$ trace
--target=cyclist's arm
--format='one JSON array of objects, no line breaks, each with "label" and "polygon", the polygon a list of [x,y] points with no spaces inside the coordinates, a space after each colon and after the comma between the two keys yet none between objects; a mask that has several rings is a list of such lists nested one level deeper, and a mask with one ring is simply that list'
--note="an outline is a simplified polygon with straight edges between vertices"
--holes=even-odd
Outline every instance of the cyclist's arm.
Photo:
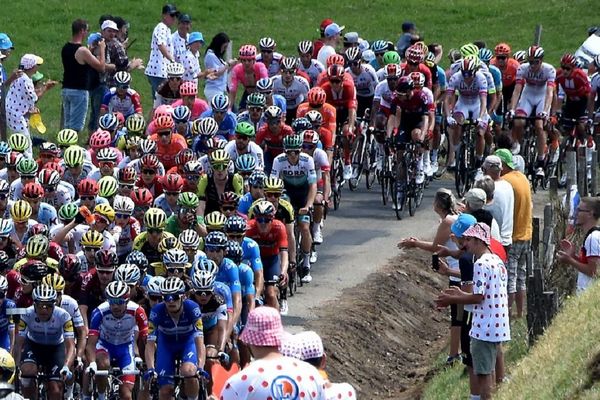
[{"label": "cyclist's arm", "polygon": [[145,360],[147,368],[148,369],[154,369],[155,361],[155,356],[157,345],[155,340],[149,338],[146,344],[145,349]]},{"label": "cyclist's arm", "polygon": [[88,317],[87,319],[88,306],[84,304],[80,304],[79,307],[82,317],[84,321],[84,325],[87,326],[88,326]]},{"label": "cyclist's arm", "polygon": [[54,242],[60,245],[66,241],[66,239],[65,239],[70,231],[77,225],[77,221],[73,220],[58,231],[52,240]]},{"label": "cyclist's arm", "polygon": [[76,348],[76,356],[79,357],[84,357],[86,348],[87,338],[87,330],[84,324],[83,326],[75,327],[76,335],[77,339]]},{"label": "cyclist's arm", "polygon": [[286,234],[287,236],[289,253],[288,257],[294,264],[296,261],[296,253],[295,255],[296,247],[296,240],[294,232],[294,220],[292,217],[292,222],[285,225],[286,229]]},{"label": "cyclist's arm", "polygon": [[285,249],[280,251],[280,255],[281,271],[282,274],[287,274],[289,263],[289,258],[288,251],[289,250]]},{"label": "cyclist's arm", "polygon": [[[596,96],[596,92],[592,90],[588,95],[587,109],[589,117],[593,117],[595,101]],[[557,110],[555,107],[555,111]]]},{"label": "cyclist's arm", "polygon": [[516,83],[515,86],[512,98],[511,99],[510,106],[509,110],[514,110],[517,104],[523,89],[523,84],[521,83]]},{"label": "cyclist's arm", "polygon": [[349,108],[348,127],[351,133],[352,132],[353,132],[355,128],[356,124],[356,108]]},{"label": "cyclist's arm", "polygon": [[87,341],[86,350],[86,358],[88,362],[89,363],[96,362],[96,347],[98,340],[98,335],[94,334],[90,334]]},{"label": "cyclist's arm", "polygon": [[75,341],[74,336],[73,327],[73,323],[69,315],[69,319],[65,323],[63,328],[64,332],[65,353],[66,355],[64,366],[70,367],[74,363],[76,351]]},{"label": "cyclist's arm", "polygon": [[452,116],[452,111],[454,107],[454,105],[456,101],[456,97],[453,92],[451,92],[447,91],[443,101],[443,108],[444,116],[447,117]]},{"label": "cyclist's arm", "polygon": [[330,171],[331,170],[326,170],[328,171],[322,171],[323,187],[323,192],[324,200],[327,202],[329,200],[331,193]]},{"label": "cyclist's arm", "polygon": [[376,114],[378,113],[380,106],[380,100],[376,99],[374,99],[372,103],[371,112],[370,116],[369,127],[373,127]]},{"label": "cyclist's arm", "polygon": [[553,82],[549,82],[547,85],[546,92],[544,107],[543,111],[547,113],[549,113],[554,97],[554,90],[555,86]]},{"label": "cyclist's arm", "polygon": [[496,93],[489,94],[490,100],[487,107],[488,113],[489,115],[493,115],[492,114],[496,108],[498,103],[498,97],[499,99],[498,93],[500,92],[494,92]]},{"label": "cyclist's arm", "polygon": [[13,357],[15,361],[15,365],[19,367],[20,365],[22,349],[25,341],[25,336],[21,335],[18,335],[15,340],[15,344],[13,350]]},{"label": "cyclist's arm", "polygon": [[[218,350],[219,352],[224,351],[227,341],[228,338],[226,334],[227,331],[228,319],[219,319],[216,326],[217,332],[217,338],[218,338],[217,342]],[[227,314],[229,318],[229,314],[227,313]]]},{"label": "cyclist's arm", "polygon": [[390,114],[390,115],[387,122],[386,137],[387,138],[388,138],[392,137],[394,130],[398,129],[400,125],[401,121],[401,115],[402,111],[400,107],[398,105],[394,114]]},{"label": "cyclist's arm", "polygon": [[487,112],[487,92],[485,93],[481,93],[480,96],[480,112],[478,118],[481,120],[483,120]]},{"label": "cyclist's arm", "polygon": [[204,337],[201,335],[197,335],[194,340],[195,340],[196,349],[197,353],[197,367],[200,368],[204,369],[204,367],[206,359],[206,349],[204,343]]},{"label": "cyclist's arm", "polygon": [[264,281],[263,266],[262,261],[260,257],[260,249],[258,245],[256,245],[250,248],[251,253],[250,256],[251,263],[254,276],[254,281],[257,294],[262,294],[264,287]]}]

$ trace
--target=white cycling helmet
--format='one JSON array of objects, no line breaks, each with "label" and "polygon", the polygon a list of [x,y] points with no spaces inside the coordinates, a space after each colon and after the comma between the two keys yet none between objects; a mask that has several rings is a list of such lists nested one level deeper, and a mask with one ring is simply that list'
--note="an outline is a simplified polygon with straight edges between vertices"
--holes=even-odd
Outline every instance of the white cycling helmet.
[{"label": "white cycling helmet", "polygon": [[179,249],[173,248],[175,249],[170,249],[165,252],[162,259],[164,265],[171,264],[184,264],[188,263],[188,257],[185,251]]},{"label": "white cycling helmet", "polygon": [[6,293],[6,292],[8,289],[8,281],[6,277],[2,275],[0,275],[0,292],[2,292]]},{"label": "white cycling helmet", "polygon": [[123,282],[128,285],[132,286],[136,284],[140,281],[141,277],[141,273],[139,267],[134,264],[121,264],[116,270],[114,276],[114,280]]},{"label": "white cycling helmet", "polygon": [[197,270],[198,269],[199,269],[207,271],[214,275],[218,272],[218,267],[216,263],[210,259],[204,258],[199,261]]},{"label": "white cycling helmet", "polygon": [[215,275],[211,271],[203,270],[197,267],[191,278],[192,287],[196,290],[212,290],[214,286],[215,279]]},{"label": "white cycling helmet", "polygon": [[128,284],[122,281],[113,281],[108,284],[105,290],[105,294],[108,299],[125,299],[129,298],[129,294],[130,290]]},{"label": "white cycling helmet", "polygon": [[193,229],[186,229],[179,234],[178,238],[183,247],[192,247],[196,249],[198,248],[201,242],[200,237],[197,232]]},{"label": "white cycling helmet", "polygon": [[168,277],[162,282],[161,287],[161,295],[166,295],[185,294],[185,286],[184,281],[177,277]]},{"label": "white cycling helmet", "polygon": [[116,214],[123,214],[132,215],[133,211],[134,211],[135,205],[133,201],[130,197],[120,196],[122,195],[118,195],[114,197],[113,208]]},{"label": "white cycling helmet", "polygon": [[150,295],[160,295],[162,294],[161,287],[162,284],[165,280],[165,278],[161,276],[157,276],[150,278],[150,279],[147,285],[147,293]]},{"label": "white cycling helmet", "polygon": [[166,68],[167,76],[170,77],[182,77],[185,71],[184,67],[181,63],[173,62],[168,64]]},{"label": "white cycling helmet", "polygon": [[130,84],[131,80],[131,76],[129,72],[125,71],[120,71],[116,73],[115,72],[114,78],[117,85],[118,86],[125,86]]},{"label": "white cycling helmet", "polygon": [[56,290],[52,287],[44,284],[38,286],[33,290],[32,297],[35,302],[55,302],[57,298],[57,294]]}]

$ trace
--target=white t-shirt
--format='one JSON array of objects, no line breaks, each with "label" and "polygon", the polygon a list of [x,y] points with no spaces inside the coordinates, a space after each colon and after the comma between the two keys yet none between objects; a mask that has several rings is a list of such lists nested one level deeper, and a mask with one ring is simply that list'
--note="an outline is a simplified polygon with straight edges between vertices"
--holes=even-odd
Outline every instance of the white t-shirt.
[{"label": "white t-shirt", "polygon": [[321,48],[318,53],[317,59],[321,64],[325,66],[327,65],[326,61],[329,56],[332,55],[336,54],[335,48],[329,45],[325,44]]},{"label": "white t-shirt", "polygon": [[258,360],[254,361],[241,371],[228,379],[221,393],[221,400],[264,400],[269,398],[280,399],[326,400],[325,383],[318,370],[308,363],[288,357],[283,357],[270,360]]},{"label": "white t-shirt", "polygon": [[182,64],[182,59],[187,49],[186,43],[187,43],[188,34],[186,34],[185,38],[181,37],[178,31],[175,31],[172,35],[171,41],[172,39],[173,54],[175,61]]},{"label": "white t-shirt", "polygon": [[185,72],[182,78],[185,81],[192,81],[198,84],[197,76],[200,74],[201,70],[199,61],[198,54],[194,54],[191,50],[186,50],[186,52],[182,55],[181,59],[181,63],[184,67]]},{"label": "white t-shirt", "polygon": [[483,299],[481,303],[473,305],[472,327],[470,331],[470,337],[487,342],[502,342],[510,340],[510,330],[508,310],[508,304],[507,281],[508,274],[505,266],[501,259],[496,255],[491,253],[487,253],[475,261],[473,275],[473,294],[483,294]]},{"label": "white t-shirt", "polygon": [[156,25],[153,31],[151,45],[151,50],[148,63],[145,69],[145,75],[153,77],[167,78],[166,67],[169,62],[160,51],[159,46],[164,44],[170,52],[173,53],[172,38],[172,34],[168,26],[162,22]]},{"label": "white t-shirt", "polygon": [[[600,231],[595,230],[587,236],[581,249],[580,257],[580,261],[584,260],[588,257],[600,257]],[[577,283],[577,294],[579,294],[585,290],[595,279],[581,272],[578,272]]]},{"label": "white t-shirt", "polygon": [[356,392],[352,385],[348,383],[333,383],[325,389],[326,400],[332,400],[347,399],[349,400],[356,399]]},{"label": "white t-shirt", "polygon": [[[215,79],[210,79],[206,80],[205,84],[205,88],[214,91],[225,92],[227,88],[228,71],[221,75]],[[226,65],[224,61],[218,58],[213,51],[209,49],[206,53],[204,60],[204,65],[206,69],[220,70]]]},{"label": "white t-shirt", "polygon": [[513,221],[514,207],[514,191],[510,183],[502,179],[495,181],[494,199],[492,203],[483,207],[490,212],[499,226],[500,236],[500,241],[503,246],[507,246],[512,244]]}]

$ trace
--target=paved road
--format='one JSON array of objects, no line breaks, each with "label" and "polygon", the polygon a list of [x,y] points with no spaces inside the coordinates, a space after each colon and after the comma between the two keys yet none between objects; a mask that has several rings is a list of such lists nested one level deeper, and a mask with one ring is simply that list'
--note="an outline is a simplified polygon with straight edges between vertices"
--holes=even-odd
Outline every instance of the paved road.
[{"label": "paved road", "polygon": [[376,184],[371,192],[364,189],[364,180],[360,183],[361,188],[355,192],[351,192],[345,186],[340,209],[328,215],[324,231],[325,243],[317,248],[319,257],[312,270],[313,282],[298,288],[297,295],[289,299],[289,315],[283,319],[287,329],[292,332],[299,331],[307,321],[316,317],[315,310],[324,303],[338,297],[344,289],[352,287],[364,281],[368,275],[387,263],[389,259],[400,252],[395,246],[401,237],[412,236],[429,237],[433,235],[440,219],[432,210],[432,200],[437,189],[443,187],[452,188],[453,182],[448,180],[433,181],[425,191],[423,202],[413,218],[408,216],[401,221],[397,220],[391,206],[382,206],[380,187]]}]

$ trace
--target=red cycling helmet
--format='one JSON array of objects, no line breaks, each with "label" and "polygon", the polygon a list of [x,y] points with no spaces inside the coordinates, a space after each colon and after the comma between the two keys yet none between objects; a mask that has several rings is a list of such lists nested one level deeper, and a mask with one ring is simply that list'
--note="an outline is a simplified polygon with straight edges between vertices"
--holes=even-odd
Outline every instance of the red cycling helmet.
[{"label": "red cycling helmet", "polygon": [[96,251],[95,258],[96,265],[102,269],[108,269],[115,268],[118,264],[118,257],[115,251],[103,249]]},{"label": "red cycling helmet", "polygon": [[23,188],[22,193],[23,196],[28,198],[31,199],[36,199],[44,197],[45,193],[45,192],[43,188],[40,183],[35,182],[31,182],[26,184]]},{"label": "red cycling helmet", "polygon": [[137,174],[134,168],[132,167],[124,167],[126,168],[121,168],[118,173],[118,180],[119,182],[128,183],[133,183],[135,182],[137,178]]},{"label": "red cycling helmet", "polygon": [[423,62],[425,58],[425,55],[422,48],[419,46],[415,46],[413,45],[407,49],[405,54],[408,62],[414,64],[418,64]]},{"label": "red cycling helmet", "polygon": [[89,144],[92,149],[96,150],[110,146],[112,140],[110,132],[100,129],[99,129],[92,133],[90,137]]},{"label": "red cycling helmet", "polygon": [[154,113],[153,117],[156,119],[160,117],[161,116],[172,116],[173,111],[173,107],[170,105],[160,105],[162,106],[157,107]]},{"label": "red cycling helmet", "polygon": [[306,143],[310,143],[314,145],[318,144],[319,138],[319,134],[314,130],[310,129],[303,131],[303,142]]},{"label": "red cycling helmet", "polygon": [[220,203],[221,205],[228,204],[236,204],[239,202],[240,196],[234,192],[228,191],[225,192],[220,195]]},{"label": "red cycling helmet", "polygon": [[239,57],[241,60],[248,59],[255,59],[257,51],[256,46],[247,44],[240,47],[239,52]]},{"label": "red cycling helmet", "polygon": [[337,65],[344,66],[345,62],[344,58],[342,55],[338,54],[332,54],[327,57],[326,62],[326,67],[328,68],[332,65]]},{"label": "red cycling helmet", "polygon": [[573,67],[575,67],[576,63],[576,60],[574,56],[570,53],[565,53],[562,57],[560,61],[561,65]]},{"label": "red cycling helmet", "polygon": [[317,86],[310,89],[307,95],[307,98],[310,106],[315,107],[319,107],[323,105],[325,103],[326,99],[326,93],[323,88]]},{"label": "red cycling helmet", "polygon": [[99,188],[97,182],[89,178],[85,178],[78,184],[77,191],[80,197],[81,196],[95,196],[98,194]]},{"label": "red cycling helmet", "polygon": [[143,169],[154,169],[154,170],[158,169],[160,163],[156,155],[152,154],[146,154],[140,158],[140,168]]},{"label": "red cycling helmet", "polygon": [[164,115],[166,116],[160,116],[154,120],[155,131],[159,131],[172,130],[174,126],[174,122],[172,116],[168,116]]},{"label": "red cycling helmet", "polygon": [[29,237],[39,234],[44,236],[49,237],[49,230],[46,224],[38,223],[34,225],[29,229]]},{"label": "red cycling helmet", "polygon": [[124,126],[125,122],[125,118],[123,114],[122,113],[117,111],[112,113],[116,116],[118,123],[118,124],[120,127]]},{"label": "red cycling helmet", "polygon": [[146,188],[137,188],[131,192],[130,196],[136,206],[151,206],[153,202],[153,196],[151,192]]},{"label": "red cycling helmet", "polygon": [[508,44],[504,43],[499,43],[495,48],[494,50],[495,56],[504,56],[509,57],[511,54],[511,48]]},{"label": "red cycling helmet", "polygon": [[197,94],[197,85],[195,82],[191,81],[186,81],[181,84],[179,89],[180,91],[180,95],[183,96],[196,96]]},{"label": "red cycling helmet", "polygon": [[175,160],[176,165],[181,166],[182,166],[189,161],[195,160],[196,158],[194,153],[193,150],[189,149],[190,148],[187,148],[183,149],[176,155]]},{"label": "red cycling helmet", "polygon": [[76,255],[72,254],[66,254],[60,259],[59,264],[59,271],[60,275],[64,277],[66,281],[71,281],[75,279],[80,272],[81,268],[81,263],[79,259]]},{"label": "red cycling helmet", "polygon": [[52,171],[57,171],[61,177],[62,177],[64,173],[64,169],[63,168],[59,163],[55,162],[48,162],[43,165],[43,169],[54,170]]},{"label": "red cycling helmet", "polygon": [[329,66],[327,70],[327,75],[330,80],[333,79],[339,79],[339,80],[343,79],[345,72],[345,71],[344,67],[340,65],[335,64],[330,66]]},{"label": "red cycling helmet", "polygon": [[183,178],[178,174],[174,173],[170,173],[163,178],[163,190],[166,192],[181,192],[185,182]]}]

